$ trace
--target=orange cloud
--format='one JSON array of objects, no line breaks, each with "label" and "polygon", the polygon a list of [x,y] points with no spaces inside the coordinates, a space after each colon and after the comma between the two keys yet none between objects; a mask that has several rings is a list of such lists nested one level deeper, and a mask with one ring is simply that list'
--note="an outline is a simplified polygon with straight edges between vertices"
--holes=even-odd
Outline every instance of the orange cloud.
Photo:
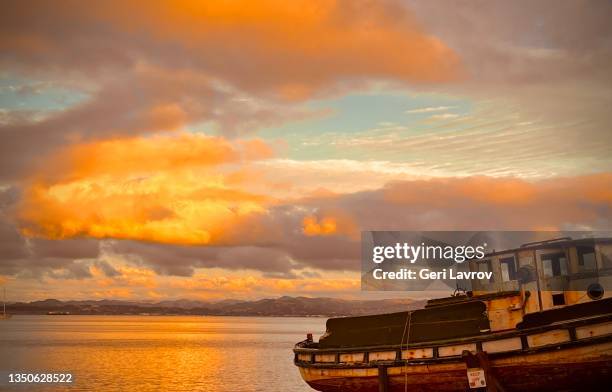
[{"label": "orange cloud", "polygon": [[31,182],[24,194],[18,214],[27,235],[58,239],[82,236],[101,238],[133,239],[176,244],[207,244],[217,242],[247,217],[263,212],[272,200],[269,196],[255,194],[243,189],[236,179],[226,180],[233,170],[230,166],[241,166],[252,160],[264,157],[271,153],[265,144],[259,141],[230,142],[224,139],[185,133],[178,136],[158,136],[146,138],[121,139],[78,145],[65,149],[41,172]]},{"label": "orange cloud", "polygon": [[112,277],[107,277],[104,273],[94,266],[90,268],[92,275],[96,280],[96,285],[99,287],[125,286],[130,287],[142,287],[150,289],[156,288],[158,284],[155,273],[149,269],[132,267],[121,265],[116,267],[118,274]]},{"label": "orange cloud", "polygon": [[125,288],[112,288],[114,289],[100,290],[95,290],[88,294],[96,298],[103,299],[113,298],[118,299],[129,299],[134,297],[134,293],[131,289]]},{"label": "orange cloud", "polygon": [[[89,4],[79,2],[28,4],[14,4],[6,9],[0,24],[0,51],[13,54],[13,58],[35,67],[37,63],[31,60],[44,56],[46,70],[55,66],[83,71],[113,66],[125,69],[126,63],[136,64],[149,63],[171,68],[192,68],[226,81],[247,91],[267,92],[290,100],[307,98],[318,92],[332,90],[342,84],[369,79],[397,80],[407,82],[438,82],[457,78],[461,71],[457,55],[437,38],[427,34],[418,24],[406,6],[396,1],[307,0],[289,1],[267,0],[255,3],[246,0],[205,2],[189,0],[151,2],[134,0],[98,2]],[[97,55],[73,56],[84,50]],[[67,39],[78,35],[81,40]],[[88,42],[88,47],[83,49],[82,42]]]},{"label": "orange cloud", "polygon": [[335,234],[337,230],[337,224],[335,219],[330,217],[326,217],[319,220],[314,216],[308,216],[303,219],[303,233],[309,236],[328,235]]},{"label": "orange cloud", "polygon": [[215,277],[208,277],[201,275],[197,275],[188,279],[173,279],[168,282],[169,286],[175,289],[182,289],[187,290],[191,293],[205,292],[203,297],[228,295],[226,293],[239,293],[242,297],[246,297],[259,294],[263,292],[269,295],[284,295],[288,293],[329,292],[344,292],[356,290],[360,287],[360,280],[358,277],[352,278],[336,277],[333,279],[314,278],[310,279],[286,279],[266,278],[249,275],[245,276],[238,276],[226,275]]},{"label": "orange cloud", "polygon": [[496,178],[481,176],[458,178],[433,178],[426,180],[420,180],[391,183],[384,188],[384,197],[388,202],[433,207],[470,202],[482,205],[495,205],[501,208],[524,207],[538,206],[544,208],[553,204],[565,205],[579,210],[584,203],[592,204],[599,203],[608,204],[612,203],[612,173],[599,173],[590,175],[562,178],[554,178],[537,181],[531,181],[515,178]]},{"label": "orange cloud", "polygon": [[133,175],[197,167],[208,167],[248,160],[256,160],[269,157],[273,154],[269,146],[258,139],[232,142],[222,138],[190,133],[159,134],[146,137],[120,138],[80,144],[66,147],[46,160],[45,165],[37,174],[41,181],[56,180],[63,181],[105,175],[119,175],[129,173]]},{"label": "orange cloud", "polygon": [[[482,203],[509,206],[517,206],[532,203],[541,191],[541,183],[534,183],[516,178],[495,178],[483,176],[460,178],[435,178],[424,180],[416,180],[408,182],[395,182],[386,187],[385,197],[388,201],[398,203],[423,203],[429,206],[444,205],[449,204],[449,198],[456,200],[467,199]],[[409,184],[413,191],[403,192]]]},{"label": "orange cloud", "polygon": [[[318,215],[309,215],[303,218],[302,223],[302,232],[307,236],[322,236],[341,235],[356,239],[359,232],[359,229],[349,214],[340,210],[326,210],[324,211],[320,211]],[[331,195],[332,199],[337,195]]]},{"label": "orange cloud", "polygon": [[[367,221],[356,219],[362,227],[393,228],[397,230],[422,230],[453,229],[472,230],[497,228],[506,230],[539,229],[609,229],[612,207],[612,173],[599,173],[572,177],[561,177],[535,181],[530,181],[514,178],[471,177],[461,178],[438,178],[390,183],[378,192],[384,203],[368,207],[377,214],[367,214]],[[355,215],[362,215],[358,210]]]}]

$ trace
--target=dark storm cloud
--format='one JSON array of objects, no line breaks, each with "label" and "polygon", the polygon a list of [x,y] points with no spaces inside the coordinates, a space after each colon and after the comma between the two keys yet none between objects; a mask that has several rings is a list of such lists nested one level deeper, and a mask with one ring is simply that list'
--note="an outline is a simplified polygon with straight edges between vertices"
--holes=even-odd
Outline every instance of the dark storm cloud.
[{"label": "dark storm cloud", "polygon": [[92,259],[98,257],[100,252],[99,241],[92,239],[70,239],[58,241],[59,240],[50,240],[34,238],[32,239],[28,239],[30,250],[33,254],[39,257],[51,257],[63,259]]},{"label": "dark storm cloud", "polygon": [[0,263],[7,260],[20,259],[27,255],[25,241],[19,233],[16,227],[12,224],[4,219],[0,218]]},{"label": "dark storm cloud", "polygon": [[158,244],[134,241],[113,241],[108,249],[118,255],[126,257],[133,262],[150,267],[159,274],[166,275],[191,276],[196,268],[213,268],[218,267],[228,269],[251,269],[266,272],[277,272],[288,273],[295,265],[281,246],[279,249],[256,246],[236,246],[232,247],[210,246],[193,246]]}]

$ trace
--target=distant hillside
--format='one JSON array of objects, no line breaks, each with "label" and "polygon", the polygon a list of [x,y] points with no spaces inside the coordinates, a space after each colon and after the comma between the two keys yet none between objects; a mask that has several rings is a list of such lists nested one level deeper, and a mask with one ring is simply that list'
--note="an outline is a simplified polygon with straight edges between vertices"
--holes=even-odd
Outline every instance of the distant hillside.
[{"label": "distant hillside", "polygon": [[254,315],[252,316],[285,315],[305,316],[312,315],[337,316],[342,315],[359,315],[385,313],[403,311],[417,307],[422,307],[422,303],[416,303],[410,300],[396,300],[398,299],[368,301],[333,299],[335,298],[321,298],[291,297],[285,296],[279,298],[237,303],[221,307],[223,314],[230,315]]},{"label": "distant hillside", "polygon": [[153,303],[115,300],[63,301],[51,299],[26,303],[20,302],[7,305],[7,312],[14,314],[46,314],[50,312],[61,313],[99,315],[107,314],[118,315],[122,314],[189,315],[251,316],[341,316],[375,314],[403,311],[422,307],[424,302],[405,299],[371,300],[347,300],[330,298],[284,297],[279,298],[245,301],[228,300],[217,302],[205,302],[190,300],[176,300]]}]

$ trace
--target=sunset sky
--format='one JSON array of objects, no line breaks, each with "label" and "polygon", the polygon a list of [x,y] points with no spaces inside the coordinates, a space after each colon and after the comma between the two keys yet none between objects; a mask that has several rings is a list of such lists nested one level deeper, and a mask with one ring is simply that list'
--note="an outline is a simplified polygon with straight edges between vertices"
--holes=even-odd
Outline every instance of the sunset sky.
[{"label": "sunset sky", "polygon": [[0,14],[0,278],[12,300],[59,299],[250,299],[288,295],[364,298],[359,282],[360,230],[612,229],[612,2],[601,1],[457,1],[451,10],[446,1],[322,1],[99,1],[5,1]]}]

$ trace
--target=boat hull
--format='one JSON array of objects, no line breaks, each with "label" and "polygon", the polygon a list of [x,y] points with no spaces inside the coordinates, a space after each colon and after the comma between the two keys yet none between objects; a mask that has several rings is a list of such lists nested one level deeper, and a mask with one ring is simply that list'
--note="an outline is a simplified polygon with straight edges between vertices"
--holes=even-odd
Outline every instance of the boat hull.
[{"label": "boat hull", "polygon": [[[612,342],[530,354],[523,353],[491,360],[492,372],[506,391],[566,391],[601,390],[612,381]],[[434,364],[414,364],[386,367],[389,391],[404,391],[407,383],[409,391],[419,392],[440,391],[464,391],[469,390],[466,374],[466,364],[459,359],[453,362]],[[346,391],[375,392],[379,391],[379,367],[361,368],[342,368],[300,367],[301,376],[315,390],[326,392]]]}]

